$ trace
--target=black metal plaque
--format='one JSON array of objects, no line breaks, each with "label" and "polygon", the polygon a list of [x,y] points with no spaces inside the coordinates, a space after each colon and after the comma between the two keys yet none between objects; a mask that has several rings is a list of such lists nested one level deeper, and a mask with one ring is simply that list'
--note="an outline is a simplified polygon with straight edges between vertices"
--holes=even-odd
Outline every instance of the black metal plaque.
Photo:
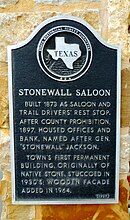
[{"label": "black metal plaque", "polygon": [[76,17],[56,17],[48,20],[39,25],[30,37],[20,44],[9,47],[9,83],[10,105],[11,148],[13,195],[13,202],[24,204],[79,204],[114,203],[118,202],[119,166],[119,151],[120,109],[120,49],[109,45],[101,39],[87,23],[77,18]]}]

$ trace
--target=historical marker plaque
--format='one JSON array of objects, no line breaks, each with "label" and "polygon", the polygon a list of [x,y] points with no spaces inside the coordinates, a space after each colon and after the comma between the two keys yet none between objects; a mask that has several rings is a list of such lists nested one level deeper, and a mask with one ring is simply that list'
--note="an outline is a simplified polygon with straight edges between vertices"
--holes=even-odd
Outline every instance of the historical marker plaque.
[{"label": "historical marker plaque", "polygon": [[30,204],[75,204],[81,203],[85,204],[108,203],[118,203],[119,165],[120,95],[120,49],[109,45],[98,37],[94,30],[85,22],[76,17],[56,17],[48,20],[40,25],[29,38],[20,44],[9,47],[9,79],[11,142],[13,197],[13,203]]}]

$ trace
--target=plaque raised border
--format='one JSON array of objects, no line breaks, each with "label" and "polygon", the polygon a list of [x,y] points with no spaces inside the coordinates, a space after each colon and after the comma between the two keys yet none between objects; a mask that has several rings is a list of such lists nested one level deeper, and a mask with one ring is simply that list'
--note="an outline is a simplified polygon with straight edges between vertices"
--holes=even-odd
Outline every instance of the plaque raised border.
[{"label": "plaque raised border", "polygon": [[[111,204],[118,203],[119,191],[119,171],[120,149],[120,110],[121,82],[121,78],[120,74],[121,70],[121,50],[119,46],[114,46],[110,45],[102,39],[92,27],[86,22],[78,18],[71,16],[56,16],[58,17],[51,18],[41,23],[26,40],[17,44],[18,45],[13,45],[8,47],[8,60],[9,68],[8,72],[9,82],[9,104],[10,120],[11,142],[11,159],[12,181],[12,200],[13,204],[24,204],[28,205],[33,204],[64,204]],[[72,199],[64,200],[66,199],[60,200],[49,200],[39,201],[41,200],[27,201],[29,200],[23,201],[17,200],[15,193],[15,162],[14,164],[15,159],[14,154],[15,154],[14,149],[14,129],[13,98],[12,77],[12,50],[15,49],[19,48],[29,43],[38,32],[46,25],[52,22],[57,21],[62,19],[76,21],[82,24],[87,27],[98,40],[101,44],[107,46],[105,47],[111,48],[117,50],[117,94],[116,92],[117,98],[116,120],[116,157],[115,178],[115,199],[100,199],[96,200],[92,199]]]}]

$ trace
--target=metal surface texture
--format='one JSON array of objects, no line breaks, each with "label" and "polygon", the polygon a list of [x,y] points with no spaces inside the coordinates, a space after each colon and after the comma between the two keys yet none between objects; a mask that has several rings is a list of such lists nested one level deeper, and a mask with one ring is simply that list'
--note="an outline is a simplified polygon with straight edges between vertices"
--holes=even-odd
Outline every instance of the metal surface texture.
[{"label": "metal surface texture", "polygon": [[119,180],[120,120],[120,73],[121,53],[119,47],[109,45],[99,37],[93,28],[85,22],[75,17],[67,16],[60,16],[49,19],[38,26],[29,38],[19,44],[8,47],[9,72],[10,116],[11,139],[12,183],[12,197],[13,203],[20,204],[106,204],[118,202]]}]

